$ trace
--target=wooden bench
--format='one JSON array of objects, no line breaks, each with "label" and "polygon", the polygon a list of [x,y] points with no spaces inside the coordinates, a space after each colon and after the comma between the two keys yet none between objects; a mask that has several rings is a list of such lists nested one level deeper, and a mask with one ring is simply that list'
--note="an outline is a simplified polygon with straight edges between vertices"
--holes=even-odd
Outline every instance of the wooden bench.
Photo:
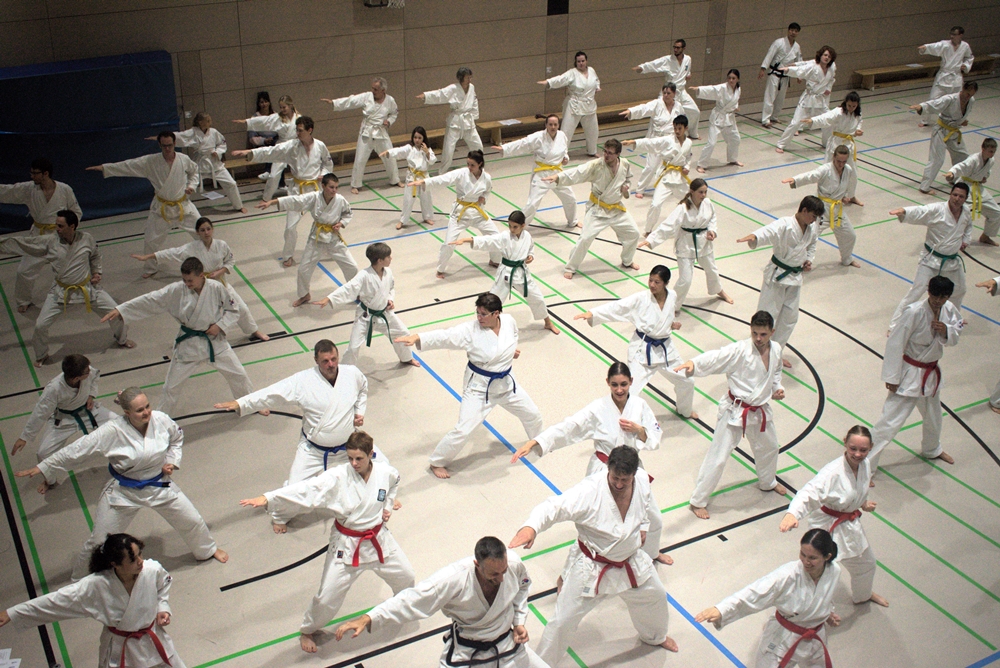
[{"label": "wooden bench", "polygon": [[[861,78],[861,87],[868,90],[895,86],[911,83],[922,83],[933,82],[941,61],[937,60],[913,63],[918,66],[902,65],[855,70],[855,74]],[[995,64],[996,58],[992,56],[977,56],[968,75],[983,75],[992,73]]]},{"label": "wooden bench", "polygon": [[[478,129],[483,132],[489,132],[492,145],[498,145],[502,144],[504,130],[516,135],[527,134],[531,131],[541,129],[544,125],[544,117],[538,115],[516,118],[517,123],[509,124],[498,121],[477,122]],[[610,128],[642,123],[648,123],[648,119],[640,119],[633,121],[622,118],[619,113],[646,101],[632,103],[620,104],[598,107],[597,112],[599,124],[603,119],[602,128]],[[583,132],[582,126],[577,126],[577,132]]]},{"label": "wooden bench", "polygon": [[[357,146],[357,140],[354,141],[335,145],[328,145],[329,151],[336,165],[341,166],[345,164],[347,155],[355,153]],[[446,131],[443,129],[429,130],[426,137],[428,145],[433,145],[434,140],[442,140]],[[394,148],[410,142],[411,138],[411,134],[400,134],[389,137]]]}]

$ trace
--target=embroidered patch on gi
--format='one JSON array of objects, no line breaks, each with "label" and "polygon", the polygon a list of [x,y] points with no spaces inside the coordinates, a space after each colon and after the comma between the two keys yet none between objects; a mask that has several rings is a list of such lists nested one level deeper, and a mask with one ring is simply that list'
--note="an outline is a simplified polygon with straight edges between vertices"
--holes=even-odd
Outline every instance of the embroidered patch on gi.
[{"label": "embroidered patch on gi", "polygon": [[530,578],[525,577],[521,582],[522,585],[525,585],[530,584]]},{"label": "embroidered patch on gi", "polygon": [[337,553],[337,559],[342,559],[344,555],[344,553],[342,550],[338,550]]},{"label": "embroidered patch on gi", "polygon": [[166,574],[166,583],[169,584],[172,582],[172,576],[168,574],[167,576]]},{"label": "embroidered patch on gi", "polygon": [[387,490],[383,489],[380,489],[378,493],[377,500],[382,503],[385,499],[387,494]]}]

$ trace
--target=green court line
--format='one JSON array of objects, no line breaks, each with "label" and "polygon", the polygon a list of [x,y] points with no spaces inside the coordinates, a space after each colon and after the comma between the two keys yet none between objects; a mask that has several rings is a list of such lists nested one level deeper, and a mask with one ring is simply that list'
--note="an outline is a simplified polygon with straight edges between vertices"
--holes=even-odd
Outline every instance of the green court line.
[{"label": "green court line", "polygon": [[[952,410],[956,413],[966,409],[980,405],[989,401],[989,397],[973,402]],[[908,430],[923,424],[923,420],[919,420],[901,428],[900,432]],[[948,416],[948,412],[942,412],[942,417]]]},{"label": "green court line", "polygon": [[92,532],[94,526],[92,518],[77,479],[73,471],[69,471],[68,476],[72,483],[74,490],[88,526],[88,530]]},{"label": "green court line", "polygon": [[[293,331],[257,289],[242,272],[237,265],[234,264],[234,270],[244,282],[254,293],[261,301],[271,313],[282,327],[288,334],[292,334]],[[301,346],[303,351],[308,352],[309,349],[297,335],[292,338]]]},{"label": "green court line", "polygon": [[17,324],[15,317],[2,284],[0,284],[0,296],[2,299],[17,339],[23,353],[25,361],[29,370],[34,383],[37,388],[40,388],[40,383],[35,368]]},{"label": "green court line", "polygon": [[[571,647],[567,647],[566,653],[582,668],[587,668],[586,664],[584,663]],[[533,603],[529,603],[528,606],[531,611],[540,622],[545,626],[547,626],[547,621],[543,615],[539,612],[537,608]]]}]

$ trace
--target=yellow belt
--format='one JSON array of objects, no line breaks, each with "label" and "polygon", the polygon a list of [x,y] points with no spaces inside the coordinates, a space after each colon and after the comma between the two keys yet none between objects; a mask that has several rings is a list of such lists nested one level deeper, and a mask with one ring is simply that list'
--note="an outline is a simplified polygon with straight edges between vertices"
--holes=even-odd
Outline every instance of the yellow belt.
[{"label": "yellow belt", "polygon": [[691,180],[687,175],[683,174],[683,168],[680,166],[667,164],[666,162],[662,162],[663,168],[654,185],[654,190],[668,171],[676,171],[682,174],[683,178],[690,184]]},{"label": "yellow belt", "polygon": [[183,197],[178,200],[174,201],[164,199],[157,195],[156,198],[161,204],[160,214],[163,219],[168,220],[166,212],[168,208],[175,207],[178,211],[178,219],[183,221],[184,217],[183,202],[188,200],[186,193]]},{"label": "yellow belt", "polygon": [[318,179],[308,180],[303,180],[293,177],[293,180],[299,191],[299,194],[303,194],[308,191],[306,191],[305,186],[310,185],[312,191],[319,191],[319,183]]},{"label": "yellow belt", "polygon": [[79,284],[64,284],[57,280],[56,282],[60,287],[64,289],[63,310],[65,311],[70,293],[75,290],[79,290],[83,295],[87,312],[92,312],[90,296],[87,287],[91,277],[89,277]]},{"label": "yellow belt", "polygon": [[488,221],[490,218],[488,214],[483,210],[477,202],[470,202],[456,199],[457,204],[461,206],[461,209],[455,223],[462,221],[461,220],[469,208],[473,208],[481,215],[483,219]]},{"label": "yellow belt", "polygon": [[830,227],[833,229],[842,225],[842,214],[843,204],[842,200],[836,200],[819,195],[819,198],[824,202],[830,206]]},{"label": "yellow belt", "polygon": [[335,224],[327,224],[315,222],[316,230],[315,238],[317,243],[319,243],[319,237],[320,233],[332,233],[336,232],[336,236],[341,242],[346,244],[342,235],[339,230],[335,230]]},{"label": "yellow belt", "polygon": [[608,203],[601,200],[592,192],[589,199],[590,203],[595,204],[608,211],[615,210],[619,210],[623,212],[627,212],[627,210],[621,202],[613,203]]},{"label": "yellow belt", "polygon": [[41,234],[46,234],[51,233],[56,231],[57,227],[55,224],[43,224],[33,220],[33,226],[37,228]]},{"label": "yellow belt", "polygon": [[536,166],[533,170],[533,174],[534,173],[549,171],[562,171],[562,165],[560,164],[553,165],[545,163],[539,161],[535,161]]},{"label": "yellow belt", "polygon": [[970,191],[972,199],[971,211],[973,221],[982,213],[982,184],[979,182],[962,176],[962,181],[966,182],[970,187]]},{"label": "yellow belt", "polygon": [[951,126],[947,124],[939,117],[937,120],[937,124],[943,129],[948,131],[948,132],[943,139],[943,143],[947,143],[951,137],[957,133],[958,137],[957,143],[961,145],[962,139],[962,134],[960,128]]},{"label": "yellow belt", "polygon": [[[427,178],[427,172],[419,170],[412,169],[410,170],[415,180],[421,180]],[[417,196],[417,186],[413,186],[412,192],[412,196],[415,197]]]},{"label": "yellow belt", "polygon": [[853,135],[851,134],[836,132],[832,132],[833,136],[846,140],[851,142],[852,146],[853,156],[855,163],[857,159],[857,150],[855,140]]}]

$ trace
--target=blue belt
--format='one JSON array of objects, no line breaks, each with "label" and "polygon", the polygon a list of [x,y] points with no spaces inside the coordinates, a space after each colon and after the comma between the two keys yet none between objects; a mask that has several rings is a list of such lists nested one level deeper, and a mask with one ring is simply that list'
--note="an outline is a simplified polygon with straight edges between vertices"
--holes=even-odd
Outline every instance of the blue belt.
[{"label": "blue belt", "polygon": [[[496,380],[502,379],[511,375],[512,367],[500,372],[491,372],[476,366],[470,362],[467,363],[468,368],[475,373],[490,379],[487,385],[486,392],[486,402],[489,403],[489,398],[488,394],[490,385]],[[513,391],[516,392],[516,382],[512,377],[513,387]]]},{"label": "blue belt", "polygon": [[139,480],[127,477],[116,471],[110,463],[108,467],[109,472],[118,482],[122,486],[137,489],[148,487],[158,487],[165,488],[170,486],[170,481],[162,482],[161,481],[165,474],[162,472],[152,478],[144,480]]},{"label": "blue belt", "polygon": [[[341,445],[332,447],[319,445],[309,440],[304,431],[303,430],[302,435],[309,445],[323,452],[323,465],[324,471],[327,470],[328,464],[328,457],[332,454],[337,454],[346,450],[346,442]],[[373,459],[374,457],[374,451],[373,453]]]},{"label": "blue belt", "polygon": [[[84,404],[75,409],[67,410],[57,408],[57,412],[67,415],[71,415],[76,421],[79,427],[85,434],[90,434],[81,416],[81,412],[85,412],[94,430],[98,427],[94,414]],[[61,420],[58,417],[55,421],[55,425],[58,426]]]},{"label": "blue belt", "polygon": [[651,348],[658,347],[663,350],[666,364],[667,350],[666,346],[669,341],[669,336],[665,338],[661,339],[654,338],[636,329],[636,335],[646,342],[646,350],[647,366],[652,366],[651,361]]}]

